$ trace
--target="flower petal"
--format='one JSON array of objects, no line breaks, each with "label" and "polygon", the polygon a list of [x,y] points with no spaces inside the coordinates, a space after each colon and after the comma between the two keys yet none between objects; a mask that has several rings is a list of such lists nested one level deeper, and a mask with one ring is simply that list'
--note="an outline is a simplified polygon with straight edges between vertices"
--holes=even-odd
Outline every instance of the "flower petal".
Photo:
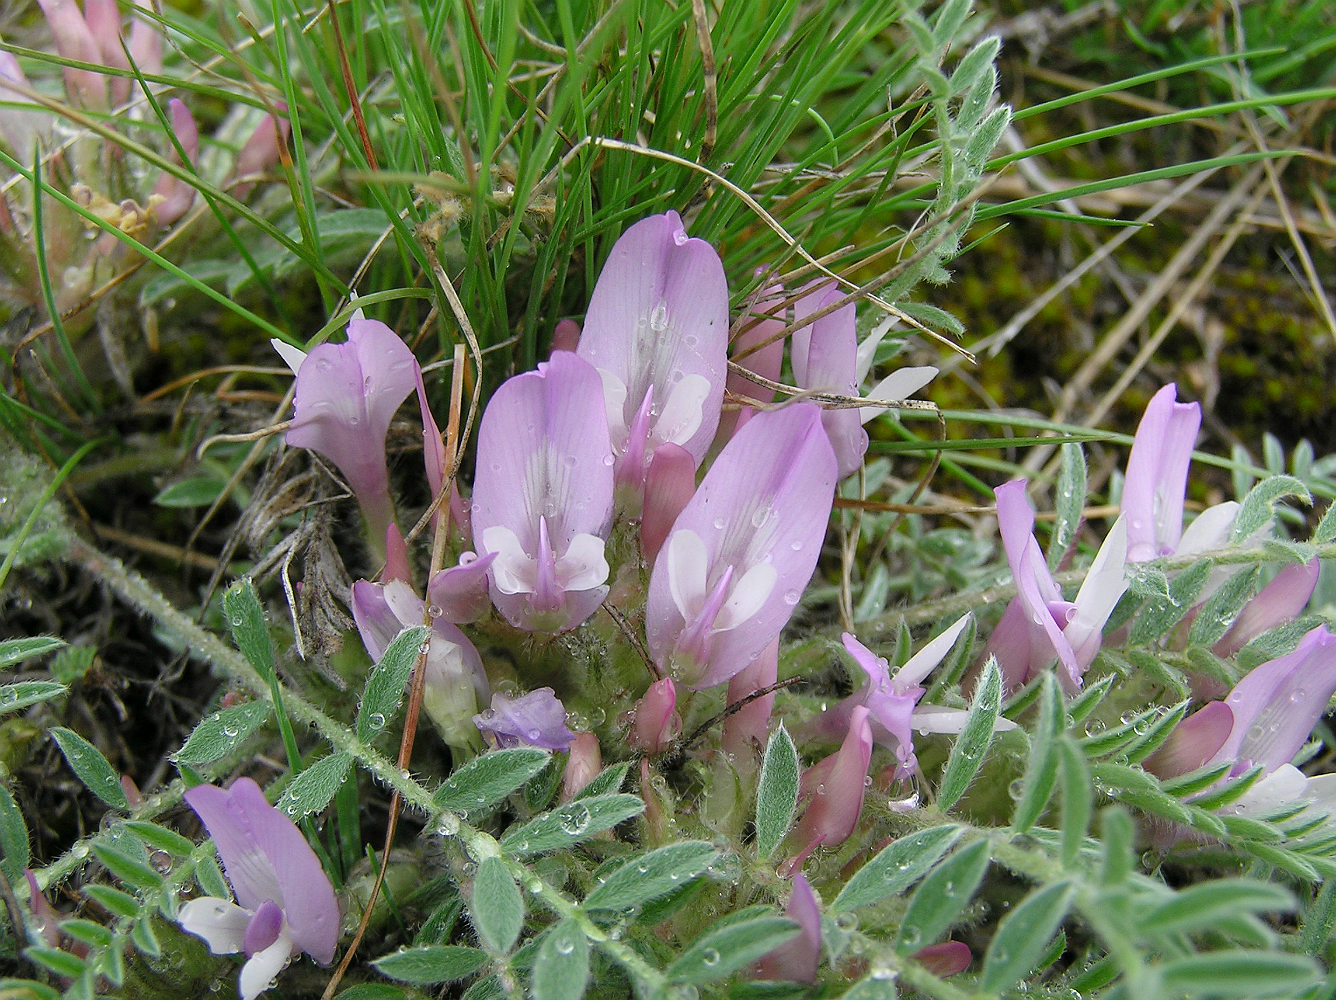
[{"label": "flower petal", "polygon": [[1160,557],[1178,551],[1182,527],[1183,504],[1192,449],[1200,426],[1201,412],[1198,403],[1184,404],[1176,402],[1176,384],[1170,383],[1158,391],[1148,405],[1137,430],[1128,463],[1121,505],[1128,521],[1128,560],[1136,562]]},{"label": "flower petal", "polygon": [[[674,211],[644,219],[627,229],[613,246],[592,294],[578,349],[579,355],[626,387],[621,412],[610,420],[610,426],[628,428],[652,384],[658,397],[666,399],[672,387],[692,374],[703,378],[709,389],[700,405],[700,424],[687,440],[677,440],[699,463],[713,438],[718,422],[725,379],[728,324],[728,289],[720,256],[706,241],[687,237],[681,219]],[[669,440],[656,434],[655,441]]]},{"label": "flower petal", "polygon": [[[821,425],[819,410],[810,404],[800,404],[754,415],[728,442],[679,516],[651,575],[646,615],[648,645],[656,663],[682,683],[698,688],[723,682],[747,665],[784,628],[813,572],[831,507],[836,475],[835,457]],[[734,588],[724,621],[713,620],[706,663],[696,660],[701,648],[693,639],[691,651],[681,644],[703,609],[706,596],[716,590],[727,573]],[[753,568],[765,565],[769,570],[753,573]]]},{"label": "flower petal", "polygon": [[575,736],[565,724],[566,711],[551,687],[543,687],[518,697],[513,697],[499,692],[492,695],[490,710],[474,716],[475,726],[501,747],[528,745],[563,751],[568,749]]},{"label": "flower petal", "polygon": [[285,936],[280,936],[272,945],[252,956],[244,965],[239,977],[238,990],[241,1000],[252,1000],[268,989],[273,981],[293,957],[294,943]]},{"label": "flower petal", "polygon": [[184,930],[204,939],[213,954],[234,954],[243,950],[246,931],[253,914],[230,900],[213,897],[200,897],[185,902],[180,908],[178,920]]}]

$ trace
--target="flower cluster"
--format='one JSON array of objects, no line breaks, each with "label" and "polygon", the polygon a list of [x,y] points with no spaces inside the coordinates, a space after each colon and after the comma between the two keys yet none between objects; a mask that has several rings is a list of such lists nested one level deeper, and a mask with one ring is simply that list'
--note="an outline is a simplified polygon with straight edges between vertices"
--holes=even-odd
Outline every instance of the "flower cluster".
[{"label": "flower cluster", "polygon": [[[855,403],[883,330],[858,343],[853,308],[831,284],[813,283],[788,298],[778,285],[761,290],[730,350],[742,362],[729,371],[729,297],[720,256],[670,212],[637,222],[618,240],[594,289],[582,330],[565,324],[547,361],[502,383],[481,417],[472,491],[443,498],[445,458],[416,358],[388,326],[361,318],[350,323],[346,343],[321,345],[306,353],[275,343],[297,377],[295,411],[286,441],[318,451],[338,468],[361,507],[382,576],[354,584],[350,602],[368,653],[377,658],[404,626],[431,624],[424,704],[447,742],[461,754],[521,744],[568,752],[561,799],[571,802],[601,765],[608,727],[566,710],[565,700],[635,699],[633,708],[604,718],[639,756],[650,840],[661,834],[672,802],[654,781],[650,758],[680,750],[685,716],[726,684],[725,711],[702,756],[739,786],[752,776],[771,729],[781,638],[818,564],[838,481],[860,468],[869,442],[862,425],[876,408],[816,406],[833,394]],[[998,529],[1016,591],[968,678],[995,660],[1005,691],[1016,692],[1052,670],[1068,695],[1079,692],[1141,563],[1215,548],[1231,533],[1238,504],[1218,504],[1183,528],[1184,492],[1200,408],[1177,402],[1172,384],[1155,395],[1138,430],[1122,488],[1122,506],[1074,592],[1064,591],[1040,548],[1024,479],[996,488]],[[900,787],[912,809],[923,777],[913,734],[961,734],[971,716],[962,703],[924,704],[927,676],[975,631],[972,615],[956,618],[896,668],[849,632],[842,643],[860,675],[850,696],[792,725],[804,746],[832,748],[802,771],[783,873],[793,877],[789,911],[802,930],[792,951],[765,958],[761,973],[811,982],[820,948],[820,904],[801,870],[815,853],[841,845],[863,824],[866,789]],[[1185,722],[1147,766],[1168,777],[1227,761],[1233,777],[1258,767],[1263,775],[1238,809],[1260,809],[1280,801],[1336,798],[1322,779],[1306,779],[1291,762],[1336,687],[1336,638],[1318,628],[1295,651],[1252,670],[1224,700],[1212,701]],[[389,487],[384,441],[392,416],[413,391],[421,409],[427,481],[456,522],[454,557],[417,589]],[[1304,608],[1318,578],[1316,561],[1286,568],[1237,614],[1214,648],[1223,657]],[[630,666],[611,655],[584,669],[587,691],[559,666],[513,676],[478,653],[479,636],[542,654],[627,637],[637,656]],[[869,401],[910,394],[935,374],[926,368],[901,370],[872,390]],[[966,946],[949,942],[919,956],[949,974],[969,963]],[[732,801],[702,805],[706,821],[736,832]],[[796,400],[775,406],[769,386],[785,372],[785,348]],[[889,750],[891,764],[873,772],[876,746]],[[754,404],[725,411],[725,395]],[[999,717],[998,734],[1017,727]]]}]

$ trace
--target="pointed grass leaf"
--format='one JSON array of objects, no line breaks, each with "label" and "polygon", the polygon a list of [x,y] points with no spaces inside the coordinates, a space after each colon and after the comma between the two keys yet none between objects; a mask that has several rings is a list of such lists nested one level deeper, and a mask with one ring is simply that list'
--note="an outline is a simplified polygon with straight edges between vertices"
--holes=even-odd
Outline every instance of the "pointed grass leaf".
[{"label": "pointed grass leaf", "polygon": [[1230,576],[1203,604],[1193,621],[1189,632],[1188,645],[1199,646],[1211,646],[1224,636],[1256,591],[1259,572],[1258,566],[1252,566]]},{"label": "pointed grass leaf", "polygon": [[6,669],[24,660],[57,650],[66,645],[64,640],[51,636],[36,636],[10,639],[0,641],[0,669]]},{"label": "pointed grass leaf", "polygon": [[1261,481],[1249,491],[1239,507],[1230,536],[1230,544],[1241,544],[1272,521],[1276,502],[1282,499],[1292,497],[1300,499],[1306,507],[1313,504],[1312,494],[1304,483],[1289,475],[1279,475]]},{"label": "pointed grass leaf", "polygon": [[99,861],[122,883],[136,890],[155,890],[164,884],[164,877],[155,868],[136,858],[102,844],[96,844],[93,849]]},{"label": "pointed grass leaf", "polygon": [[50,730],[50,734],[76,776],[95,795],[112,808],[127,809],[129,803],[116,771],[96,747],[73,731],[62,727],[55,727]]},{"label": "pointed grass leaf", "polygon": [[124,823],[125,827],[139,837],[148,847],[164,851],[171,855],[187,858],[196,848],[193,842],[177,833],[151,822],[130,820]]},{"label": "pointed grass leaf", "polygon": [[234,642],[252,667],[267,681],[275,676],[274,658],[265,614],[252,581],[248,578],[243,578],[228,589],[223,595],[222,604]]},{"label": "pointed grass leaf", "polygon": [[599,796],[618,792],[624,783],[631,765],[628,761],[612,765],[606,768],[591,780],[574,798],[578,799]]},{"label": "pointed grass leaf", "polygon": [[469,908],[472,921],[483,943],[493,952],[501,955],[508,954],[513,947],[523,927],[524,911],[523,896],[502,859],[492,854],[479,864],[474,880],[472,897]]},{"label": "pointed grass leaf", "polygon": [[533,747],[516,747],[492,751],[476,758],[457,770],[438,788],[433,797],[434,804],[442,809],[458,812],[466,812],[490,807],[505,798],[540,772],[550,762],[551,752]]},{"label": "pointed grass leaf", "polygon": [[576,800],[564,806],[536,817],[519,829],[508,833],[501,841],[501,850],[514,855],[535,854],[564,847],[595,835],[643,812],[645,807],[640,798],[629,794],[616,794]]},{"label": "pointed grass leaf", "polygon": [[832,912],[839,912],[874,903],[902,892],[930,870],[955,843],[963,831],[960,826],[946,825],[923,830],[900,838],[885,848],[853,875],[829,907]]},{"label": "pointed grass leaf", "polygon": [[1191,610],[1209,579],[1212,571],[1212,565],[1207,561],[1199,561],[1169,580],[1166,591],[1151,598],[1135,616],[1128,639],[1129,645],[1140,646],[1159,640]]},{"label": "pointed grass leaf", "polygon": [[944,812],[949,811],[961,797],[980,769],[993,738],[1001,706],[1001,674],[995,659],[990,657],[977,684],[971,705],[963,728],[952,749],[943,773],[937,797],[938,808]]},{"label": "pointed grass leaf", "polygon": [[589,942],[583,931],[575,920],[568,918],[560,922],[545,934],[540,945],[533,971],[532,988],[533,1000],[579,1000],[584,996],[589,978]]},{"label": "pointed grass leaf", "polygon": [[215,762],[231,752],[268,720],[272,707],[268,701],[253,701],[225,708],[206,716],[194,729],[174,758],[178,763],[196,767]]},{"label": "pointed grass leaf", "polygon": [[352,759],[347,753],[334,753],[307,767],[287,785],[275,804],[282,813],[295,821],[322,810],[329,804],[347,777]]},{"label": "pointed grass leaf", "polygon": [[1283,887],[1254,879],[1231,878],[1199,883],[1177,891],[1172,898],[1142,913],[1138,919],[1138,931],[1150,936],[1211,931],[1221,919],[1245,913],[1291,913],[1295,907],[1295,897]]},{"label": "pointed grass leaf", "polygon": [[408,1000],[407,994],[399,988],[383,983],[360,983],[340,991],[333,1000]]},{"label": "pointed grass leaf", "polygon": [[1057,734],[1062,730],[1063,714],[1062,697],[1054,674],[1050,671],[1043,679],[1039,702],[1038,723],[1031,741],[1028,762],[1021,780],[1021,790],[1012,819],[1012,827],[1019,833],[1027,832],[1038,820],[1046,808],[1055,789],[1058,775]]},{"label": "pointed grass leaf", "polygon": [[0,783],[0,869],[11,885],[23,880],[23,869],[28,867],[30,858],[30,844],[28,831],[20,809],[9,791]]},{"label": "pointed grass leaf", "polygon": [[1219,1000],[1299,996],[1317,982],[1319,971],[1315,962],[1306,956],[1259,950],[1230,949],[1193,955],[1164,963],[1159,970],[1166,996],[1185,997],[1209,997]]},{"label": "pointed grass leaf", "polygon": [[988,947],[980,985],[985,994],[998,996],[1034,969],[1066,914],[1075,887],[1069,882],[1063,881],[1046,886],[1028,895],[1001,921]]},{"label": "pointed grass leaf", "polygon": [[113,887],[102,885],[88,885],[81,890],[84,895],[112,914],[118,917],[129,918],[137,917],[141,909],[139,901],[132,896]]},{"label": "pointed grass leaf", "polygon": [[797,804],[799,788],[799,763],[796,749],[782,722],[770,737],[763,757],[757,789],[756,812],[756,845],[758,858],[767,860],[788,833]]},{"label": "pointed grass leaf", "polygon": [[700,985],[726,976],[758,959],[798,934],[800,928],[793,921],[777,916],[758,916],[729,923],[708,932],[698,939],[664,971],[672,982]]},{"label": "pointed grass leaf", "polygon": [[378,971],[389,978],[414,985],[430,985],[460,979],[473,973],[488,960],[487,953],[479,949],[461,946],[431,945],[425,947],[411,948],[392,953],[375,960],[371,963]]},{"label": "pointed grass leaf", "polygon": [[711,844],[701,841],[686,841],[665,846],[626,861],[590,892],[584,903],[584,910],[622,910],[639,906],[675,891],[706,870],[720,854]]},{"label": "pointed grass leaf", "polygon": [[24,681],[0,686],[0,715],[21,710],[65,693],[69,689],[63,684],[47,681]]},{"label": "pointed grass leaf", "polygon": [[388,646],[368,677],[356,721],[356,731],[359,739],[369,741],[385,731],[397,714],[414,665],[431,630],[425,626],[417,626],[402,631]]},{"label": "pointed grass leaf", "polygon": [[1087,488],[1087,466],[1081,445],[1075,441],[1062,444],[1060,452],[1061,458],[1055,501],[1056,519],[1049,544],[1047,562],[1050,570],[1056,570],[1074,539],[1082,521]]},{"label": "pointed grass leaf", "polygon": [[927,874],[911,898],[897,937],[896,948],[900,954],[908,956],[933,943],[955,922],[968,904],[981,881],[990,861],[990,844],[983,839],[961,848]]}]

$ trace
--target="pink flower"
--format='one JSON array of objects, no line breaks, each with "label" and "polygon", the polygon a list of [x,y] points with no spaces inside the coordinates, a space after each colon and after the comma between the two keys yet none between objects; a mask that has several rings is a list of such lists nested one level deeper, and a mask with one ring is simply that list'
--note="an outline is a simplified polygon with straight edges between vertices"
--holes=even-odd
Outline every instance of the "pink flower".
[{"label": "pink flower", "polygon": [[1176,385],[1172,382],[1159,390],[1149,403],[1137,430],[1129,457],[1120,509],[1127,522],[1127,561],[1140,562],[1174,554],[1184,554],[1216,548],[1227,540],[1239,505],[1231,501],[1211,507],[1196,518],[1185,533],[1182,524],[1188,469],[1201,418],[1200,405],[1176,403]]},{"label": "pink flower", "polygon": [[815,406],[802,404],[755,415],[727,444],[676,521],[651,573],[646,614],[648,646],[656,663],[679,682],[695,689],[721,683],[743,669],[783,630],[813,572],[831,508],[836,474],[835,459]]},{"label": "pink flower", "polygon": [[1231,763],[1231,777],[1260,765],[1264,775],[1231,807],[1232,811],[1262,813],[1305,799],[1316,800],[1321,811],[1336,812],[1336,774],[1309,778],[1291,764],[1336,692],[1336,636],[1322,625],[1306,634],[1294,651],[1255,667],[1236,685],[1223,702],[1210,702],[1179,724],[1166,742],[1146,762],[1147,769],[1166,779],[1210,765]]},{"label": "pink flower", "polygon": [[248,957],[239,977],[241,1000],[251,1000],[263,992],[287,963],[304,951],[323,966],[333,959],[341,925],[338,902],[330,881],[305,838],[289,818],[267,802],[256,782],[243,776],[225,790],[209,785],[195,786],[184,795],[212,837],[237,901],[209,896],[190,900],[181,907],[179,919],[184,929],[203,938],[215,954],[245,953]]},{"label": "pink flower", "polygon": [[1058,676],[1069,692],[1080,688],[1082,675],[1100,649],[1103,627],[1126,588],[1125,565],[1127,539],[1126,521],[1120,517],[1109,533],[1090,567],[1074,602],[1066,601],[1049,571],[1033,532],[1034,512],[1026,496],[1026,480],[1015,480],[995,489],[999,527],[1008,560],[1018,591],[989,640],[986,652],[995,655],[1008,690],[1026,683],[1056,660],[1063,666]]},{"label": "pink flower", "polygon": [[616,480],[634,499],[631,506],[637,509],[654,450],[665,444],[681,445],[698,465],[715,434],[720,416],[725,377],[728,324],[728,290],[721,259],[708,242],[688,237],[678,214],[670,212],[644,219],[629,228],[615,244],[593,291],[577,352],[600,372],[616,466]]},{"label": "pink flower", "polygon": [[[960,733],[968,716],[968,711],[918,704],[926,691],[921,683],[949,652],[969,620],[966,615],[947,628],[892,674],[887,660],[877,656],[848,632],[842,636],[844,646],[867,676],[866,686],[822,714],[809,729],[812,735],[838,738],[846,729],[854,707],[865,706],[870,710],[870,721],[874,740],[894,750],[898,762],[895,774],[896,778],[909,777],[918,768],[912,738],[914,729],[922,733]],[[1016,727],[1009,720],[999,719],[997,729],[1002,732]]]},{"label": "pink flower", "polygon": [[561,632],[576,627],[593,614],[608,592],[609,567],[603,550],[611,524],[613,493],[613,462],[598,375],[589,364],[570,352],[557,352],[536,371],[512,377],[495,392],[482,419],[478,437],[478,463],[472,502],[472,529],[479,557],[495,556],[487,570],[492,602],[513,625],[530,631]]},{"label": "pink flower", "polygon": [[386,460],[385,441],[393,415],[419,381],[419,366],[409,347],[386,325],[374,320],[356,319],[349,323],[346,344],[321,344],[307,353],[277,340],[270,341],[296,376],[295,416],[285,438],[290,446],[309,448],[325,456],[341,471],[361,506],[368,525],[368,536],[378,548],[393,517]]}]

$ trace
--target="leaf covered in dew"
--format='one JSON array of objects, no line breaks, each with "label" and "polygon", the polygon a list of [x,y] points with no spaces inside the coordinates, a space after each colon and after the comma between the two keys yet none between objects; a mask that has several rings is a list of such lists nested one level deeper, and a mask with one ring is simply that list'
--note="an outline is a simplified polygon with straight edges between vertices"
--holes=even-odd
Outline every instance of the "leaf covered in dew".
[{"label": "leaf covered in dew", "polygon": [[458,812],[466,812],[483,809],[494,805],[522,786],[547,766],[552,756],[548,750],[532,747],[515,747],[495,750],[475,758],[456,771],[442,783],[433,796],[433,803],[441,809]]}]

